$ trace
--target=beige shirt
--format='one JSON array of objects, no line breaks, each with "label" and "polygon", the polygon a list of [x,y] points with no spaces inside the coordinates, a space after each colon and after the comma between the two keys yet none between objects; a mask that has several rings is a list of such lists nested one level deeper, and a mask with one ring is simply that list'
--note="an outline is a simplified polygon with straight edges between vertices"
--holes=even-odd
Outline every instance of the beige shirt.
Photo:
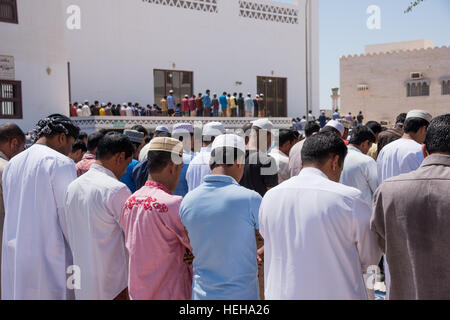
[{"label": "beige shirt", "polygon": [[291,149],[289,157],[289,168],[290,176],[291,178],[298,175],[300,172],[302,168],[301,152],[306,139],[304,139],[298,143]]},{"label": "beige shirt", "polygon": [[371,229],[376,233],[380,247],[385,253],[390,273],[390,290],[389,298],[394,300],[398,299],[405,300],[417,299],[421,300],[436,299],[450,299],[450,254],[448,250],[450,243],[450,217],[449,213],[450,203],[450,155],[433,154],[425,159],[418,170],[386,180],[377,190],[374,197],[374,207],[371,222]]},{"label": "beige shirt", "polygon": [[[2,248],[2,243],[3,227],[5,215],[4,203],[3,198],[2,176],[2,175],[8,163],[8,159],[0,150],[0,264],[1,266]],[[1,292],[1,269],[0,271],[0,294]]]}]

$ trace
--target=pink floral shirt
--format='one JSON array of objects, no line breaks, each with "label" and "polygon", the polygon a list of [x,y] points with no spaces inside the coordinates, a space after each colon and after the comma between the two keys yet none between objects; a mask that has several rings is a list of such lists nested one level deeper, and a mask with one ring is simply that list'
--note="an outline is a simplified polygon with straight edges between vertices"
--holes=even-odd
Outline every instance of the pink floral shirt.
[{"label": "pink floral shirt", "polygon": [[122,211],[121,223],[125,232],[125,240],[129,255],[129,295],[132,300],[190,300],[192,296],[192,281],[193,271],[191,266],[183,261],[187,250],[192,251],[188,237],[179,215],[179,209],[183,198],[173,195],[166,187],[158,183],[148,181],[146,185],[128,199]]}]

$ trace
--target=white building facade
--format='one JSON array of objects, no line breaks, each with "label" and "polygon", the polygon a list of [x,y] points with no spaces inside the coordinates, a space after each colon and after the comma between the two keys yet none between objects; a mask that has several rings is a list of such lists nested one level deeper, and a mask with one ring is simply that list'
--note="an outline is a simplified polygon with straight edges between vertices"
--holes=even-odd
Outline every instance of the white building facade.
[{"label": "white building facade", "polygon": [[[270,117],[296,117],[305,115],[307,102],[315,115],[319,114],[319,58],[318,1],[297,0],[290,4],[266,0],[65,0],[56,2],[51,0],[29,1],[17,0],[18,24],[0,22],[0,56],[13,56],[15,64],[15,79],[22,82],[22,119],[14,120],[26,130],[31,128],[38,119],[50,113],[69,114],[69,102],[98,101],[108,103],[138,102],[142,105],[157,103],[172,89],[178,99],[185,95],[197,95],[210,89],[212,93],[239,93],[264,94]],[[0,115],[0,123],[10,120]],[[75,22],[69,30],[70,22]],[[3,39],[7,39],[5,47]]]}]

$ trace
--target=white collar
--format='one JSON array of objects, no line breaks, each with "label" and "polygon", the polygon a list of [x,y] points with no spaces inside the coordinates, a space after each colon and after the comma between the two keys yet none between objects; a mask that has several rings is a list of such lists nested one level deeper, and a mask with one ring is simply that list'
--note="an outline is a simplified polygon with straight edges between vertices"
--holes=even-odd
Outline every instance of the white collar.
[{"label": "white collar", "polygon": [[96,170],[107,175],[116,180],[118,180],[116,176],[115,176],[113,172],[106,168],[100,165],[94,163],[94,164],[91,165],[90,170]]},{"label": "white collar", "polygon": [[358,152],[362,154],[362,151],[359,149],[353,146],[349,145],[348,148],[350,150],[352,150]]},{"label": "white collar", "polygon": [[330,179],[320,170],[316,168],[303,168],[300,173],[299,176],[305,175],[309,175],[320,176],[328,180]]}]

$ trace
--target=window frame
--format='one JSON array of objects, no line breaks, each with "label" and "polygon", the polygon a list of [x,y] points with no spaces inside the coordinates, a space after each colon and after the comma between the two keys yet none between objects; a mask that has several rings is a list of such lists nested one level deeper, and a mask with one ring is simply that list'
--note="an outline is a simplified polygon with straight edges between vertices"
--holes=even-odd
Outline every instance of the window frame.
[{"label": "window frame", "polygon": [[17,107],[14,108],[14,115],[4,115],[0,113],[0,119],[23,119],[22,100],[22,83],[21,81],[9,80],[1,80],[0,78],[0,85],[4,84],[8,84],[13,85],[13,90],[17,90],[14,94],[18,97],[16,98],[4,98],[0,97],[0,105],[1,107],[1,102],[12,102],[17,104]]},{"label": "window frame", "polygon": [[[406,96],[407,98],[422,97],[430,97],[431,93],[431,82],[428,78],[423,80],[411,80],[405,81],[407,93]],[[423,93],[425,92],[426,94]]]},{"label": "window frame", "polygon": [[[446,80],[442,80],[441,83],[441,95],[445,96],[450,95],[450,79]],[[446,91],[447,88],[447,93]]]},{"label": "window frame", "polygon": [[13,0],[12,2],[8,2],[1,0],[0,1],[0,3],[7,4],[12,4],[14,16],[14,19],[10,19],[0,18],[0,22],[16,24],[20,23],[19,22],[18,15],[18,11],[17,0]]},{"label": "window frame", "polygon": [[[168,74],[176,72],[181,74],[188,73],[190,74],[191,78],[191,85],[189,97],[190,97],[195,94],[194,81],[194,73],[193,71],[181,70],[159,69],[153,69],[153,75],[154,97],[154,103],[158,105],[159,106],[161,101],[157,101],[156,96],[155,78],[156,72],[164,72],[164,91],[166,96],[170,95],[169,94],[169,90],[167,85],[168,83]],[[180,89],[182,88],[182,76],[179,77]],[[177,102],[177,103],[181,103],[181,99],[183,99],[183,97],[182,96],[180,100],[177,99],[181,97],[175,97]]]}]

